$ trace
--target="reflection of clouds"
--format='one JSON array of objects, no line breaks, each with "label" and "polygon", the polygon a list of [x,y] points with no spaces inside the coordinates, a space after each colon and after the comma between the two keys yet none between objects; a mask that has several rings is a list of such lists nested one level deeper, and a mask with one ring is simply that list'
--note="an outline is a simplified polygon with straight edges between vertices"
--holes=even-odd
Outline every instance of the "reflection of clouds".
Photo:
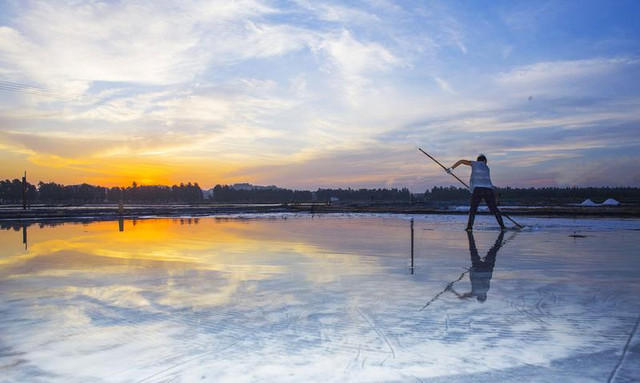
[{"label": "reflection of clouds", "polygon": [[76,287],[70,286],[65,289],[65,296],[89,298],[93,300],[107,302],[111,305],[124,308],[138,308],[151,306],[149,300],[143,296],[144,290],[138,286],[112,285],[113,286],[95,287]]},{"label": "reflection of clouds", "polygon": [[174,308],[199,309],[210,308],[227,304],[233,304],[233,298],[237,294],[240,283],[238,279],[228,279],[229,283],[223,286],[217,286],[212,290],[205,287],[187,286],[172,284],[165,289],[161,294],[161,296],[157,301],[158,304]]},{"label": "reflection of clouds", "polygon": [[[30,231],[35,253],[17,257],[17,249],[2,253],[0,268],[2,320],[0,324],[3,346],[16,354],[0,351],[0,370],[11,381],[49,380],[162,381],[320,381],[409,381],[415,378],[449,378],[456,382],[455,375],[497,372],[507,377],[512,369],[527,368],[553,376],[555,362],[579,357],[593,363],[593,372],[573,371],[574,375],[598,376],[616,362],[615,352],[624,344],[636,315],[638,280],[631,270],[622,277],[618,270],[633,261],[626,250],[633,247],[638,236],[603,232],[580,243],[566,238],[566,233],[540,232],[522,233],[501,248],[491,285],[491,298],[483,305],[446,295],[421,312],[426,300],[469,265],[466,234],[451,230],[421,230],[422,220],[416,230],[416,275],[408,274],[409,228],[408,221],[378,218],[294,217],[288,219],[228,220],[200,219],[198,225],[182,225],[176,220],[145,220],[127,225],[123,233],[111,222],[59,226]],[[485,253],[495,239],[495,231],[475,233],[479,253]],[[48,242],[57,250],[51,254],[45,253]],[[469,283],[466,279],[458,283],[463,290]],[[605,351],[605,357],[588,359]],[[0,230],[0,238],[12,233]]]}]

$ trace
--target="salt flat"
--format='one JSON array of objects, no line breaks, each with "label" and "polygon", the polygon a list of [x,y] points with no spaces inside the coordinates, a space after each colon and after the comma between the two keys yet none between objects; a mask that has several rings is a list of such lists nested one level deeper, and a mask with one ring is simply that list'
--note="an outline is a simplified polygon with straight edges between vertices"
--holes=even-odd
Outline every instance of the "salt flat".
[{"label": "salt flat", "polygon": [[630,382],[640,376],[640,336],[637,331],[640,314],[640,221],[617,219],[517,218],[527,228],[500,234],[490,217],[478,217],[473,236],[463,231],[465,216],[338,215],[274,214],[172,219],[151,219],[27,226],[6,224],[0,235],[0,382],[259,382],[412,382],[545,382],[568,381],[595,382]]}]

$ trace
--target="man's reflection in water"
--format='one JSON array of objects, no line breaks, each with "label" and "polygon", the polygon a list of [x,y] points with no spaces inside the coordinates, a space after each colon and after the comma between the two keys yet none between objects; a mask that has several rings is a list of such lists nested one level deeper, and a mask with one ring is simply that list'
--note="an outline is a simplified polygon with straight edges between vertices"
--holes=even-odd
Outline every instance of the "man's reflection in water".
[{"label": "man's reflection in water", "polygon": [[489,289],[497,254],[503,243],[504,231],[501,231],[492,247],[483,259],[478,255],[473,232],[467,232],[472,266],[469,270],[469,274],[471,285],[471,292],[459,294],[453,288],[451,284],[448,289],[461,299],[476,297],[479,302],[484,302],[487,298],[487,293]]}]

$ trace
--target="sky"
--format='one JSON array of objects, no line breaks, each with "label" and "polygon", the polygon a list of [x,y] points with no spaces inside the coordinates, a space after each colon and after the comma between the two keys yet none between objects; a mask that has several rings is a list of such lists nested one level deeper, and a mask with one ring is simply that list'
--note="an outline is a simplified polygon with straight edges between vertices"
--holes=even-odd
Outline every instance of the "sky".
[{"label": "sky", "polygon": [[[417,149],[422,148],[448,167],[460,158],[473,159],[481,152],[487,156],[494,184],[499,187],[586,186],[640,186],[640,1],[421,1],[201,0],[167,1],[0,0],[0,179],[15,179],[27,171],[29,181],[112,186],[198,182],[203,188],[242,182],[298,189],[406,187],[417,193],[437,185],[456,185],[456,181]],[[455,173],[468,178],[468,167],[461,167]]]}]

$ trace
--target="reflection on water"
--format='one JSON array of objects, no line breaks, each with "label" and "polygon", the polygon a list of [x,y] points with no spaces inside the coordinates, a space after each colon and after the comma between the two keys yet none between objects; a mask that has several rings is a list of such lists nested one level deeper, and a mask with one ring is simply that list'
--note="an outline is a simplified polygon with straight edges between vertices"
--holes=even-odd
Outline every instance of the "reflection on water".
[{"label": "reflection on water", "polygon": [[410,239],[411,237],[410,256],[410,271],[413,276],[415,267],[414,262],[414,220],[413,217],[410,221],[410,228],[411,232]]},{"label": "reflection on water", "polygon": [[472,264],[468,271],[471,285],[471,290],[466,293],[459,293],[455,291],[452,284],[448,285],[449,290],[455,294],[458,298],[463,299],[475,297],[480,302],[486,301],[488,293],[498,251],[502,245],[504,235],[504,231],[500,231],[494,244],[487,253],[485,257],[481,258],[478,253],[473,232],[469,231],[467,234],[469,245],[469,250]]},{"label": "reflection on water", "polygon": [[[462,230],[441,230],[448,223],[380,217],[284,217],[267,219],[158,219],[56,224],[4,225],[0,233],[0,376],[7,381],[102,381],[106,382],[153,381],[412,381],[434,379],[441,381],[514,381],[533,376],[542,381],[562,379],[605,381],[617,364],[616,377],[637,376],[640,365],[631,352],[621,354],[628,339],[632,350],[639,343],[632,331],[640,304],[640,275],[635,256],[640,233],[629,231],[599,232],[577,241],[564,233],[526,232],[508,241],[495,231],[478,231],[469,236]],[[500,250],[499,267],[493,267]]]}]

